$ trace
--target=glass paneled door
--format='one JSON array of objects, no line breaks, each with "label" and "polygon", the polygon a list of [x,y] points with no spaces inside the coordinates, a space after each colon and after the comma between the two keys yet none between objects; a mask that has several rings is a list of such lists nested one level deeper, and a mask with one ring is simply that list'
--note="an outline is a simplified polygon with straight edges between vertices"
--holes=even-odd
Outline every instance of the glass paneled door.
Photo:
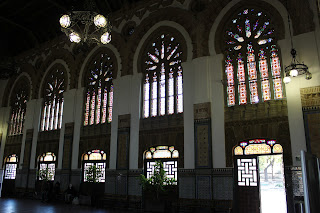
[{"label": "glass paneled door", "polygon": [[240,142],[238,146],[234,147],[234,203],[235,201],[234,211],[238,213],[268,213],[272,212],[281,213],[287,213],[287,208],[283,158],[283,150],[281,145],[274,140],[264,139],[253,139]]}]

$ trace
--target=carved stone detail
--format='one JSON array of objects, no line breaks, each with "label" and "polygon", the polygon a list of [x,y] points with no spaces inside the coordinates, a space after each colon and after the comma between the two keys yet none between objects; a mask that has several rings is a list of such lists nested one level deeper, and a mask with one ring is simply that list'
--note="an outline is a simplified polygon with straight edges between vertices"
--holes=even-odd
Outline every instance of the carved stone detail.
[{"label": "carved stone detail", "polygon": [[211,103],[209,102],[206,103],[194,104],[194,119],[197,120],[211,118]]},{"label": "carved stone detail", "polygon": [[304,110],[311,109],[320,109],[320,86],[316,86],[314,87],[302,88],[300,89],[301,101],[302,106]]}]

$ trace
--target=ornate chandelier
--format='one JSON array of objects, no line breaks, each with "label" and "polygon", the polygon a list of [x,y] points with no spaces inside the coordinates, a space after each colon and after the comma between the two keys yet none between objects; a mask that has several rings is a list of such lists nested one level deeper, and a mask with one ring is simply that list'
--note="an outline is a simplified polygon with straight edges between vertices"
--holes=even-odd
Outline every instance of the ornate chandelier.
[{"label": "ornate chandelier", "polygon": [[312,78],[312,74],[309,72],[308,67],[308,66],[303,63],[300,63],[296,58],[296,51],[293,47],[291,50],[292,60],[291,64],[289,66],[285,67],[285,75],[284,80],[283,78],[284,83],[289,83],[291,80],[290,76],[291,77],[296,77],[299,75],[301,75],[306,74],[305,78],[308,80],[310,80]]},{"label": "ornate chandelier", "polygon": [[71,42],[80,43],[80,42],[97,43],[108,44],[111,40],[111,34],[112,26],[109,20],[102,15],[95,12],[89,11],[73,11],[68,14],[64,15],[60,18],[61,31],[67,35]]},{"label": "ornate chandelier", "polygon": [[309,80],[312,78],[312,74],[309,72],[308,67],[308,66],[303,63],[300,63],[296,58],[297,53],[295,49],[293,47],[293,43],[291,30],[290,19],[289,14],[288,16],[288,22],[290,35],[291,43],[291,52],[292,59],[291,64],[285,67],[285,77],[283,78],[283,82],[287,84],[288,83],[291,81],[291,77],[296,77],[300,75],[306,74],[305,78],[308,80]]}]

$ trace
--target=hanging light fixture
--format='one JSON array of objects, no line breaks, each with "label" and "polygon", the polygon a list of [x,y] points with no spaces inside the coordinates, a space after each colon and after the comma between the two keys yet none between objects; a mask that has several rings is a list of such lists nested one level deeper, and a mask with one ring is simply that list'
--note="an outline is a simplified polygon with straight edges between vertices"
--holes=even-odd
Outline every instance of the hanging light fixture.
[{"label": "hanging light fixture", "polygon": [[295,49],[293,47],[292,35],[291,30],[290,19],[288,14],[288,22],[290,35],[291,43],[291,53],[290,51],[292,58],[291,64],[285,67],[285,76],[283,79],[284,83],[288,84],[291,80],[291,77],[296,77],[300,75],[307,75],[304,77],[308,80],[310,80],[312,78],[312,74],[309,72],[308,67],[308,66],[303,63],[300,63],[296,58],[297,53]]},{"label": "hanging light fixture", "polygon": [[89,11],[73,11],[68,14],[62,15],[60,19],[61,31],[67,35],[71,42],[80,43],[80,42],[97,43],[108,44],[111,40],[111,34],[112,26],[110,22],[107,18],[102,15],[95,12]]}]

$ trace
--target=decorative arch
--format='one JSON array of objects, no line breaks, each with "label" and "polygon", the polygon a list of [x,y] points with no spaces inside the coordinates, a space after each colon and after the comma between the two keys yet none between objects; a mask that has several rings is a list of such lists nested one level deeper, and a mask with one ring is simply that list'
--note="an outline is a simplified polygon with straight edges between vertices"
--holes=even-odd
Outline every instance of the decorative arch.
[{"label": "decorative arch", "polygon": [[[223,42],[226,40],[224,39],[225,33],[225,29],[228,24],[233,17],[241,11],[245,10],[247,8],[255,8],[260,10],[263,8],[264,13],[268,15],[272,20],[271,21],[273,24],[274,22],[275,32],[274,36],[279,40],[284,39],[286,34],[287,28],[284,23],[285,16],[282,16],[279,11],[280,9],[283,13],[283,10],[286,11],[281,3],[276,9],[273,5],[266,2],[267,1],[233,1],[228,4],[221,12],[213,24],[210,31],[209,42],[209,48],[212,56],[214,49],[216,54],[225,53],[225,46]],[[234,5],[231,8],[230,5]],[[224,10],[228,9],[228,11]]]},{"label": "decorative arch", "polygon": [[[124,56],[124,64],[123,70],[135,74],[141,72],[139,65],[140,63],[139,58],[143,49],[143,45],[145,45],[146,41],[154,31],[161,27],[167,27],[172,28],[181,33],[181,34],[186,42],[187,47],[186,50],[188,51],[186,56],[186,61],[190,61],[193,58],[197,57],[197,53],[195,43],[196,38],[195,34],[191,34],[192,30],[193,16],[190,12],[182,9],[176,8],[164,8],[156,11],[148,16],[148,18],[143,19],[135,29],[134,33],[128,38],[128,42],[125,42],[124,45],[128,45],[128,48],[122,48],[124,52],[120,53]],[[189,21],[191,17],[192,21]],[[131,73],[125,73],[128,74],[133,74]]]},{"label": "decorative arch", "polygon": [[10,94],[8,95],[4,95],[2,101],[2,106],[5,107],[10,106],[10,97],[11,97],[13,93],[13,90],[16,86],[18,82],[19,84],[20,78],[26,78],[27,81],[30,88],[29,98],[31,99],[35,96],[33,96],[34,90],[34,76],[35,71],[32,65],[28,64],[24,64],[19,68],[23,71],[22,72],[19,76],[15,77],[17,78],[13,77],[9,79],[4,91],[4,94]]},{"label": "decorative arch", "polygon": [[62,125],[62,121],[63,109],[64,101],[63,94],[66,89],[67,85],[67,76],[65,67],[61,64],[57,63],[51,66],[43,82],[41,94],[43,98],[43,106],[41,120],[40,130],[43,131],[61,129]]},{"label": "decorative arch", "polygon": [[11,112],[8,133],[9,136],[15,135],[19,135],[23,133],[23,127],[25,118],[26,110],[26,104],[28,100],[29,102],[31,90],[30,92],[30,90],[31,84],[30,86],[30,81],[27,75],[22,74],[17,80],[14,84],[14,85],[10,93],[10,100]]},{"label": "decorative arch", "polygon": [[[54,49],[50,54],[44,61],[39,63],[39,68],[36,68],[37,76],[34,97],[41,98],[42,98],[43,85],[45,80],[47,77],[53,66],[55,66],[59,64],[64,67],[65,72],[66,76],[65,75],[66,84],[65,86],[66,90],[73,89],[71,88],[76,88],[77,80],[78,73],[77,72],[77,65],[73,56],[70,52],[65,49],[61,48],[57,48],[59,49]],[[43,59],[39,59],[40,61]]]},{"label": "decorative arch", "polygon": [[97,57],[103,53],[106,53],[112,59],[113,63],[113,79],[116,79],[120,73],[121,67],[121,62],[120,55],[116,47],[111,44],[109,44],[105,47],[97,46],[90,51],[86,56],[85,58],[79,57],[82,59],[81,64],[82,62],[81,67],[79,67],[80,72],[77,78],[78,84],[78,88],[85,87],[86,87],[86,83],[87,79],[86,78],[89,71],[93,66],[94,61],[98,58]]}]

